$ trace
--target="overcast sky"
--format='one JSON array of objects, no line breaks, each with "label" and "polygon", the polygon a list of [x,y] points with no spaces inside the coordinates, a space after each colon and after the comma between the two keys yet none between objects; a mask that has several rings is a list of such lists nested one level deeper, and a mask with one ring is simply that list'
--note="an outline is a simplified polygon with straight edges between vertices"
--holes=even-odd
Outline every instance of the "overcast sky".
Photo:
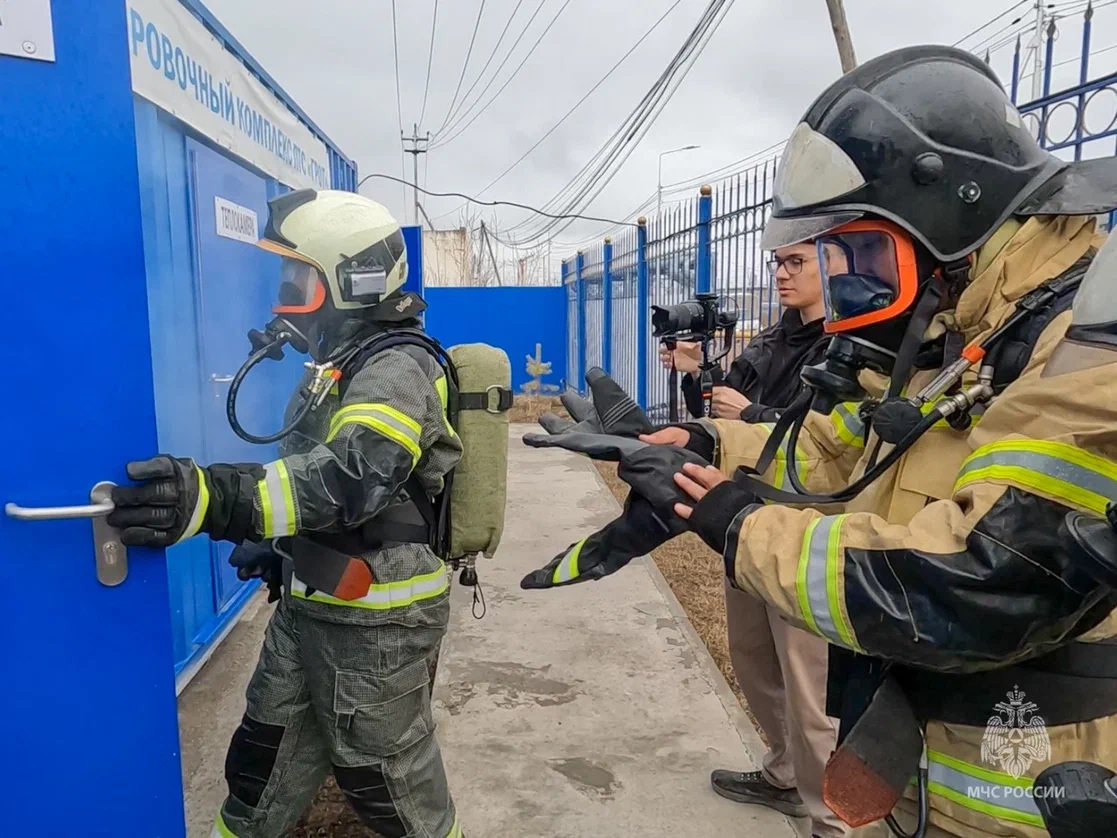
[{"label": "overcast sky", "polygon": [[[665,183],[695,177],[784,140],[810,102],[841,71],[824,0],[737,0],[705,52],[634,154],[589,210],[591,214],[621,218],[655,191],[658,153],[681,145],[701,143],[701,149],[671,156],[664,160]],[[345,152],[357,160],[362,176],[377,172],[401,176],[391,0],[316,0],[311,11],[305,0],[206,0],[211,9]],[[675,0],[571,0],[519,74],[465,133],[421,160],[420,184],[432,190],[476,193],[528,149],[625,53]],[[484,197],[538,205],[550,198],[587,162],[649,88],[697,20],[709,0],[682,0],[665,22],[567,122]],[[932,42],[953,43],[1012,5],[1006,0],[845,0],[859,61],[904,45]],[[473,103],[537,8],[540,12],[482,101],[482,105],[505,81],[566,0],[487,0],[462,93],[466,92],[490,56],[517,3],[519,9],[494,60],[466,102]],[[440,0],[425,117],[419,130],[435,132],[442,124],[459,81],[481,0]],[[408,132],[422,114],[434,0],[397,0],[403,123]],[[361,190],[411,221],[411,199],[398,184],[373,180]],[[1064,25],[1056,47],[1056,62],[1078,55],[1082,17],[1076,12]],[[1095,19],[1094,50],[1107,47],[1117,34],[1117,9],[1100,8]],[[426,197],[424,205],[432,217],[455,209],[461,201]],[[1093,59],[1091,77],[1117,68],[1117,50]],[[992,36],[1020,16],[1035,18],[1029,3],[981,33]],[[1013,49],[1007,45],[992,57],[994,68],[1007,77]],[[568,242],[600,229],[580,222],[561,237]],[[504,226],[524,217],[518,210],[501,211]],[[1070,13],[1085,3],[1060,2],[1055,4]],[[1074,81],[1056,76],[1055,90]],[[449,215],[438,222],[450,226],[457,216]],[[1077,74],[1075,65],[1057,72]]]}]

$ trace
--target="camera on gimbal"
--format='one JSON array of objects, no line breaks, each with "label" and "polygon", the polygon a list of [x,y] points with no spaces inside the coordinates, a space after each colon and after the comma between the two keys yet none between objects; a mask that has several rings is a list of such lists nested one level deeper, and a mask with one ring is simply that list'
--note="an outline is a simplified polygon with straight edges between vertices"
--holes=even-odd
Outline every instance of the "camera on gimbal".
[{"label": "camera on gimbal", "polygon": [[[702,352],[699,374],[705,416],[711,416],[712,392],[714,386],[720,379],[719,363],[733,348],[738,315],[736,311],[721,311],[718,295],[711,293],[698,293],[695,299],[666,307],[652,306],[653,335],[661,340],[666,348],[674,351],[679,340],[692,341],[700,344]],[[678,373],[673,367],[670,373],[670,421],[678,422]],[[720,331],[723,335],[723,350],[711,358],[710,347]]]}]

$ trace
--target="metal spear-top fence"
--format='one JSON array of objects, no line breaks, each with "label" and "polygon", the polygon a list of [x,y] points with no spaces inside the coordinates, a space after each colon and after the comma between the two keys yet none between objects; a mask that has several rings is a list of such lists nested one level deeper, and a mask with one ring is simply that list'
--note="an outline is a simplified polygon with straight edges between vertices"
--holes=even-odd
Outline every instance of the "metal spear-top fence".
[{"label": "metal spear-top fence", "polygon": [[[568,323],[568,386],[583,392],[586,369],[602,366],[657,420],[666,420],[669,401],[668,373],[659,365],[659,345],[650,331],[650,307],[672,305],[693,298],[698,291],[718,293],[722,307],[738,311],[737,344],[725,361],[731,360],[754,335],[778,321],[782,311],[759,241],[770,212],[778,159],[775,155],[710,186],[703,186],[698,196],[679,203],[651,219],[640,218],[635,227],[563,261],[562,276],[567,289]],[[1081,55],[1060,61],[1055,48],[1061,26],[1073,38],[1070,16],[1045,22],[1041,97],[1017,107],[1019,119],[1044,148],[1067,161],[1117,155],[1117,71],[1089,80],[1091,57],[1104,53],[1117,60],[1117,45],[1091,51],[1095,8],[1089,5],[1081,17]],[[1022,75],[1028,47],[1017,37],[1008,92],[1014,104],[1028,75]],[[1072,86],[1051,94],[1054,76]],[[1112,229],[1115,213],[1099,219],[1103,228]]]}]

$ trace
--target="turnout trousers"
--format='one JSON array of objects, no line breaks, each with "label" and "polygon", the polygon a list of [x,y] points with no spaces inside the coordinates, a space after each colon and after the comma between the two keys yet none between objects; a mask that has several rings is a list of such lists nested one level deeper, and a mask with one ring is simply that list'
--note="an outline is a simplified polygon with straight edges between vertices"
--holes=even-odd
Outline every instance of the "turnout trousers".
[{"label": "turnout trousers", "polygon": [[259,662],[247,690],[247,711],[231,742],[224,770],[230,792],[217,818],[212,838],[281,838],[293,827],[330,771],[363,823],[383,838],[461,838],[431,714],[431,666],[448,623],[449,593],[407,607],[404,618],[283,597],[268,626]]}]

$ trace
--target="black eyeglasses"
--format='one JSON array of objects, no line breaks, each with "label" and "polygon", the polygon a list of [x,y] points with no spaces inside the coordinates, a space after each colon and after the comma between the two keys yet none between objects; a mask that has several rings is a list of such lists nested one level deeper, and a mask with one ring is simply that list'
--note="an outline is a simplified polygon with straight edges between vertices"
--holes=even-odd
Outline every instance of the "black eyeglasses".
[{"label": "black eyeglasses", "polygon": [[784,268],[788,276],[795,276],[801,273],[806,262],[810,260],[808,257],[796,256],[790,256],[785,258],[773,257],[767,261],[767,266],[772,276],[775,276],[781,267]]}]

